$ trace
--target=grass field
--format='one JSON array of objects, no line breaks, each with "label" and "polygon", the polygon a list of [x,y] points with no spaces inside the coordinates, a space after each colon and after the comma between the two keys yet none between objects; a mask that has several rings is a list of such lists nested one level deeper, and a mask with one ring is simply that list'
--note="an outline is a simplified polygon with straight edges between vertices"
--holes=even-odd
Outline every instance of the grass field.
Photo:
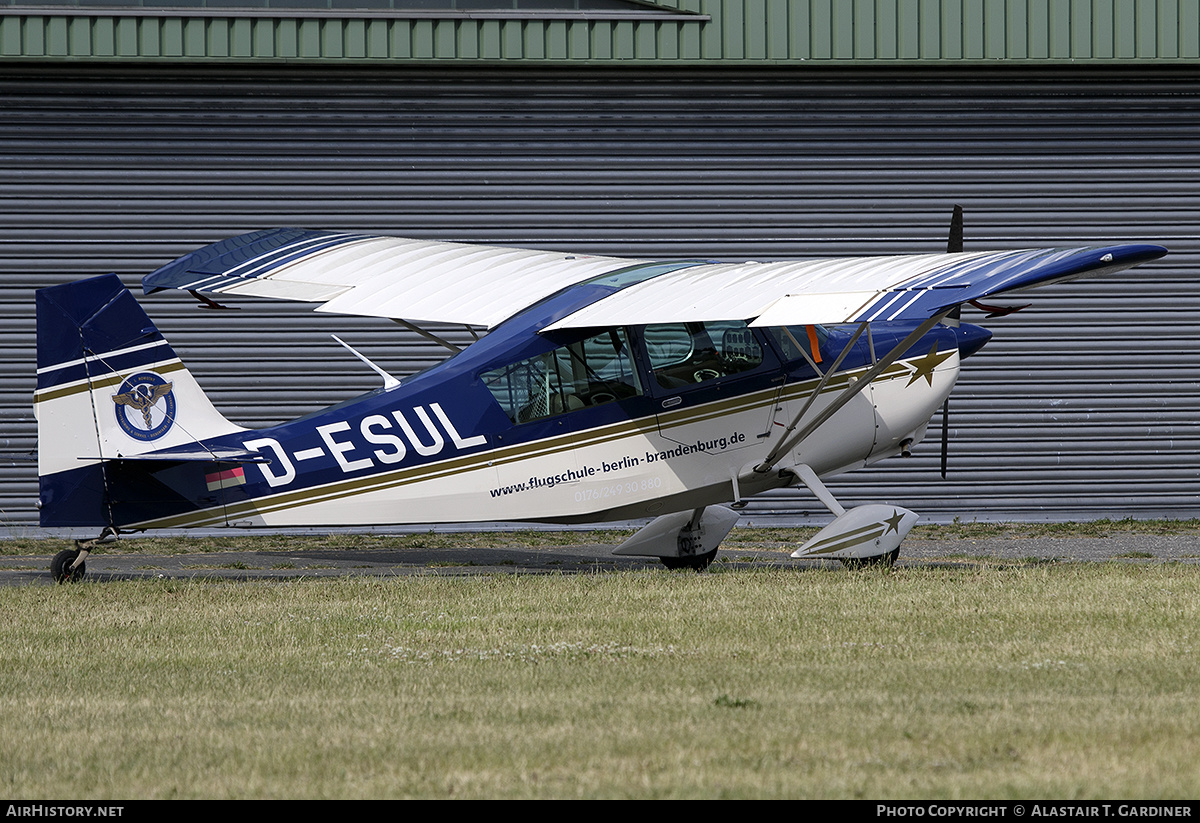
[{"label": "grass field", "polygon": [[261,583],[166,580],[0,588],[0,793],[27,799],[244,798],[1195,798],[1200,792],[1200,567],[1192,563],[980,562],[849,572],[831,568],[740,570],[717,567],[705,574],[647,571],[565,575],[426,576]]}]

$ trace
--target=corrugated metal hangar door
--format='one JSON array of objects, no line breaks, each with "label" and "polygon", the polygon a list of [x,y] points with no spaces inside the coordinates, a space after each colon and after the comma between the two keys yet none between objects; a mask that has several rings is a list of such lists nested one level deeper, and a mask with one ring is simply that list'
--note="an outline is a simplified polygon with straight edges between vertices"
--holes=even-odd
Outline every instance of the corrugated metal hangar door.
[{"label": "corrugated metal hangar door", "polygon": [[[663,72],[321,70],[188,70],[157,65],[151,68],[6,67],[0,77],[0,285],[4,317],[0,393],[4,452],[28,453],[35,447],[33,289],[113,270],[135,287],[143,274],[200,245],[248,230],[289,225],[651,257],[762,259],[944,250],[952,205],[965,206],[967,250],[1120,241],[1162,242],[1172,256],[1126,275],[1041,292],[1028,311],[989,323],[997,336],[967,368],[951,407],[949,478],[939,479],[940,418],[913,457],[847,476],[833,485],[846,504],[878,500],[901,503],[932,519],[1005,520],[1197,516],[1200,374],[1200,247],[1200,88],[1195,72],[980,71],[964,74],[907,71]],[[241,424],[258,426],[304,413],[373,387],[377,378],[330,339],[333,331],[398,375],[426,365],[442,351],[387,322],[320,316],[298,306],[246,301],[230,312],[201,311],[187,296],[156,295],[142,300],[224,411]],[[0,478],[2,525],[18,530],[36,526],[34,465],[5,459]],[[828,517],[806,491],[765,496],[745,511],[754,524],[784,524]]]}]

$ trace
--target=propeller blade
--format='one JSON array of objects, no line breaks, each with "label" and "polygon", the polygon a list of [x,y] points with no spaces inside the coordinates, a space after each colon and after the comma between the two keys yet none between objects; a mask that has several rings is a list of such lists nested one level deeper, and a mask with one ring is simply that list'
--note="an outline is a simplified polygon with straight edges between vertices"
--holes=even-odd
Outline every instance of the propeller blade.
[{"label": "propeller blade", "polygon": [[[947,246],[947,253],[961,253],[964,249],[963,212],[961,205],[956,204],[953,211]],[[944,402],[942,409],[941,475],[943,481],[947,476],[949,427],[949,397]],[[961,305],[952,312],[953,318],[957,320],[961,313]]]},{"label": "propeller blade", "polygon": [[963,227],[963,210],[961,205],[955,205],[952,217],[947,248],[947,253],[960,253],[964,250]]}]

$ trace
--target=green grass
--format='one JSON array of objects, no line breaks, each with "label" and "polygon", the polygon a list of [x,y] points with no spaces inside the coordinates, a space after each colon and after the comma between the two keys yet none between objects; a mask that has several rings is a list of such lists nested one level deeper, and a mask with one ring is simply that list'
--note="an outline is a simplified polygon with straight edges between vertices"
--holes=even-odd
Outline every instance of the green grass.
[{"label": "green grass", "polygon": [[1007,563],[848,572],[838,569],[714,570],[704,575],[649,571],[570,575],[368,578],[260,583],[156,581],[0,589],[0,794],[30,799],[263,798],[1185,798],[1200,796],[1200,566],[1181,564]]}]

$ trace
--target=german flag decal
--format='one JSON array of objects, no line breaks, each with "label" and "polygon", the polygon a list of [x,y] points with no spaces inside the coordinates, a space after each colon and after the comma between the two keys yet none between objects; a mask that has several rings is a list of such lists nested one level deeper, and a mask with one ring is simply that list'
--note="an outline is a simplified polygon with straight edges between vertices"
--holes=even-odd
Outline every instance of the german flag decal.
[{"label": "german flag decal", "polygon": [[205,478],[208,490],[212,491],[246,484],[243,468],[239,466],[232,469],[210,474],[206,474]]}]

